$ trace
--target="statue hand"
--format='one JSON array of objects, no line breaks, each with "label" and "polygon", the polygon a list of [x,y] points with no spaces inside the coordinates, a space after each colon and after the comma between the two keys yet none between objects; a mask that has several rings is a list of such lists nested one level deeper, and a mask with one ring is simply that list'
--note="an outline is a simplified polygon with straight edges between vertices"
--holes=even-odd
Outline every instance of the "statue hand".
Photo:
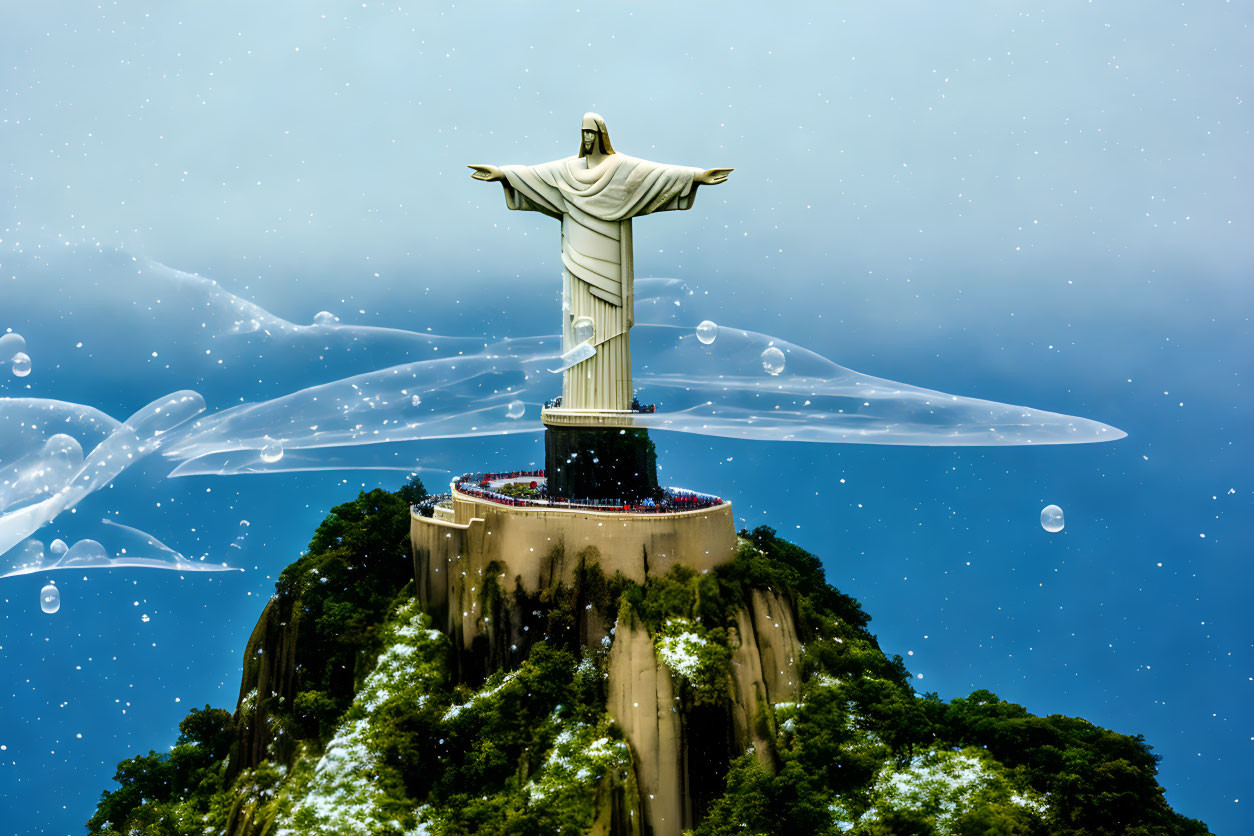
[{"label": "statue hand", "polygon": [[711,185],[716,185],[725,182],[728,178],[729,173],[735,169],[729,168],[713,168],[697,174],[694,178],[694,182],[698,184]]},{"label": "statue hand", "polygon": [[484,181],[497,181],[505,179],[504,175],[498,167],[491,165],[483,165],[473,164],[467,166],[474,170],[472,174],[472,178]]}]

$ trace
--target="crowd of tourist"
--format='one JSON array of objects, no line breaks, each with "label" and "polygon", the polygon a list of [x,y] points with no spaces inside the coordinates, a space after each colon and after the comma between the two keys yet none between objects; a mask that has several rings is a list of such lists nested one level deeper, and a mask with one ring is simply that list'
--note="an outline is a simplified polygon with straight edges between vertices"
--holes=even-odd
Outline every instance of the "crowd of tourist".
[{"label": "crowd of tourist", "polygon": [[[486,473],[477,475],[477,480],[480,485],[486,487],[492,482],[506,480],[512,481],[526,479],[543,479],[546,473],[542,468],[537,470],[527,470],[497,473]],[[459,482],[464,482],[476,477],[469,473],[462,476]]]},{"label": "crowd of tourist", "polygon": [[[566,508],[594,511],[641,513],[670,513],[697,510],[723,504],[721,497],[678,488],[663,488],[661,499],[646,498],[633,502],[617,498],[574,498],[549,496],[546,485],[541,481],[545,475],[544,470],[521,470],[508,472],[467,473],[456,479],[456,490],[465,495],[512,507]],[[493,483],[524,481],[538,493],[535,498],[511,496],[493,488]]]},{"label": "crowd of tourist", "polygon": [[447,502],[451,500],[451,493],[430,495],[419,502],[411,505],[411,513],[415,513],[421,516],[430,517],[434,516],[434,508],[442,502]]}]

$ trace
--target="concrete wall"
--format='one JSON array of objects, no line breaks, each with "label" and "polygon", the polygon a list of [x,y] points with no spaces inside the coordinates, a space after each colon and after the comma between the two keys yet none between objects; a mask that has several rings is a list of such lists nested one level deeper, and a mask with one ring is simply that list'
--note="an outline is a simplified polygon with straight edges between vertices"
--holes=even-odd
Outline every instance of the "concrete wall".
[{"label": "concrete wall", "polygon": [[[619,572],[632,581],[643,584],[649,575],[663,575],[680,562],[700,572],[734,559],[737,538],[730,503],[699,510],[675,513],[637,514],[576,511],[504,506],[453,492],[453,520],[412,516],[411,531],[418,596],[425,610],[435,617],[438,626],[447,613],[447,631],[469,648],[474,638],[484,632],[482,592],[485,580],[492,579],[501,587],[512,591],[517,584],[530,593],[553,587],[559,581],[572,585],[578,565],[577,555],[589,547],[595,547],[599,565],[607,577]],[[555,562],[551,558],[555,546],[561,546],[562,557]]]}]

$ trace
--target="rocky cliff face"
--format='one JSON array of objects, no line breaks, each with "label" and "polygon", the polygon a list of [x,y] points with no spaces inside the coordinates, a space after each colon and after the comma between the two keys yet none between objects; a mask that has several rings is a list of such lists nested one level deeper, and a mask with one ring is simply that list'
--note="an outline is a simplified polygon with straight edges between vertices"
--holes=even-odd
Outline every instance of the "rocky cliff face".
[{"label": "rocky cliff face", "polygon": [[[796,702],[801,687],[801,650],[792,602],[775,589],[753,589],[727,614],[726,659],[718,659],[700,626],[683,616],[651,629],[631,604],[615,607],[628,582],[605,578],[593,547],[569,557],[559,545],[539,560],[541,588],[527,592],[516,582],[513,594],[504,594],[501,572],[467,590],[475,615],[476,637],[461,652],[460,618],[430,620],[454,625],[447,647],[452,681],[476,686],[516,670],[538,641],[569,648],[586,657],[603,659],[607,711],[630,747],[626,770],[606,772],[590,794],[594,819],[588,833],[675,835],[696,825],[724,790],[729,762],[749,750],[766,766],[777,765],[775,704]],[[301,598],[276,596],[268,603],[248,642],[237,717],[237,768],[247,773],[268,762],[287,764],[298,758],[301,740],[283,732],[281,705],[293,705],[298,695],[298,658],[306,607]],[[226,832],[234,836],[260,836],[275,823],[261,802],[265,790],[258,788],[254,800],[243,794],[229,812]],[[716,693],[697,696],[693,684],[715,678]]]},{"label": "rocky cliff face", "polygon": [[301,613],[290,603],[274,597],[266,606],[246,645],[237,710],[237,758],[240,767],[251,768],[269,759],[285,760],[289,752],[278,751],[285,741],[276,738],[268,718],[267,708],[272,705],[290,704],[295,698],[296,658],[300,637]]},{"label": "rocky cliff face", "polygon": [[[711,555],[710,542],[735,542],[728,512],[639,519],[623,515],[526,515],[481,504],[464,510],[465,522],[454,526],[416,517],[411,532],[420,604],[448,634],[455,651],[458,680],[474,685],[493,673],[512,670],[540,639],[592,656],[607,648],[608,711],[629,742],[646,833],[668,834],[691,828],[722,791],[729,761],[751,748],[766,766],[776,763],[773,704],[795,701],[800,689],[800,647],[794,605],[775,590],[750,589],[721,616],[728,620],[717,640],[725,658],[696,700],[691,685],[701,667],[711,665],[708,637],[682,613],[682,630],[655,623],[652,630],[631,605],[620,605],[623,592],[677,572],[684,577],[732,562],[735,551],[723,544]],[[570,554],[565,544],[593,524],[613,550],[606,561],[595,543]],[[667,655],[668,632],[690,637]]]},{"label": "rocky cliff face", "polygon": [[392,493],[374,491],[335,508],[313,536],[308,554],[283,570],[274,595],[266,605],[245,649],[235,726],[238,740],[231,764],[232,771],[251,769],[265,762],[290,763],[301,741],[323,736],[351,702],[365,666],[371,665],[379,644],[375,633],[398,593],[413,576],[406,543],[409,517],[408,503]]},{"label": "rocky cliff face", "polygon": [[623,607],[616,622],[608,662],[609,710],[631,744],[645,818],[655,834],[691,829],[724,789],[728,763],[747,750],[753,751],[765,766],[776,765],[774,703],[795,701],[800,690],[800,652],[792,608],[775,592],[755,590],[748,604],[734,610],[735,629],[729,633],[730,667],[726,672],[724,696],[704,703],[686,696],[675,680],[690,681],[696,677],[706,646],[697,633],[682,633],[678,642],[665,635],[653,636],[631,606]]}]

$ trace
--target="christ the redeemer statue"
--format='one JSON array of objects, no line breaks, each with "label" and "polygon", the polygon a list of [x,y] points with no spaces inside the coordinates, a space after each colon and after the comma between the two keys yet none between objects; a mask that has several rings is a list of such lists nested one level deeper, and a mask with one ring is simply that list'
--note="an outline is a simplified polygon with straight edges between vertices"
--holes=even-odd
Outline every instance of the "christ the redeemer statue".
[{"label": "christ the redeemer statue", "polygon": [[[561,412],[630,412],[633,399],[629,333],[634,321],[633,293],[632,218],[654,212],[691,208],[698,185],[715,185],[726,181],[731,169],[705,169],[651,162],[614,152],[604,120],[593,112],[584,115],[579,155],[536,165],[471,165],[475,179],[502,182],[509,209],[537,211],[560,220],[563,270],[563,382]],[[608,424],[589,414],[585,423],[576,416],[562,423]]]}]

